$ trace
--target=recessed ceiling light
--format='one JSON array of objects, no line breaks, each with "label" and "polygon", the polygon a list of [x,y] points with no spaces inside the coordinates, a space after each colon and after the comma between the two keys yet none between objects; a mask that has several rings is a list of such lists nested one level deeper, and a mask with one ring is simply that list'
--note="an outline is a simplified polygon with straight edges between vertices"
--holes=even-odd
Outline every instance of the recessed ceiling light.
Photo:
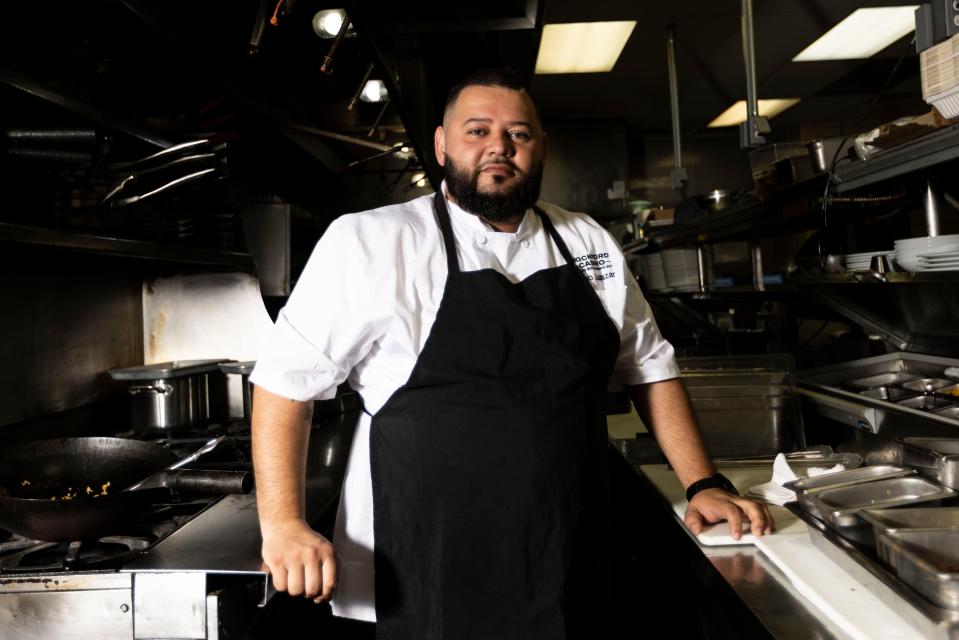
[{"label": "recessed ceiling light", "polygon": [[544,26],[535,69],[535,74],[588,73],[607,72],[611,71],[636,25],[636,21],[598,22],[550,24]]},{"label": "recessed ceiling light", "polygon": [[[328,39],[335,38],[347,16],[345,10],[341,9],[330,9],[328,10],[322,10],[315,13],[312,22],[312,26],[315,34],[321,38]],[[352,23],[349,28],[348,33],[352,30]]]},{"label": "recessed ceiling light", "polygon": [[855,11],[794,57],[794,62],[869,58],[911,32],[915,29],[915,12],[918,6],[908,6],[863,8]]},{"label": "recessed ceiling light", "polygon": [[[745,122],[747,118],[746,101],[742,100],[735,103],[706,126],[711,128],[733,126]],[[786,99],[758,99],[758,110],[760,116],[772,118],[799,102],[800,98],[790,98]]]},{"label": "recessed ceiling light", "polygon": [[384,102],[388,96],[388,92],[383,80],[373,79],[367,81],[363,89],[360,94],[360,100],[366,102],[373,103]]}]

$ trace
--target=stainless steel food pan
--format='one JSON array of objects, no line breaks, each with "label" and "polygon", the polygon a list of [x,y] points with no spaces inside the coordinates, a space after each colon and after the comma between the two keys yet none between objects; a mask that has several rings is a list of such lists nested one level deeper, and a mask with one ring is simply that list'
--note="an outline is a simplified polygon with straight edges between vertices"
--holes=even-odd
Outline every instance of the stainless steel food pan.
[{"label": "stainless steel food pan", "polygon": [[954,529],[959,530],[959,507],[932,507],[928,508],[868,509],[861,511],[860,515],[865,522],[872,526],[876,551],[879,556],[888,562],[887,558],[883,557],[884,551],[879,539],[881,534],[916,529]]},{"label": "stainless steel food pan", "polygon": [[841,533],[854,529],[862,529],[865,523],[859,515],[860,510],[874,508],[887,508],[925,504],[956,496],[956,491],[919,476],[906,476],[863,483],[855,485],[806,493],[809,500],[817,504],[825,522]]},{"label": "stainless steel food pan", "polygon": [[915,374],[903,371],[895,371],[852,380],[847,383],[850,386],[859,389],[868,389],[896,384],[900,385],[911,382],[918,378]]},{"label": "stainless steel food pan", "polygon": [[951,385],[954,381],[943,378],[927,377],[904,383],[903,382],[900,386],[906,389],[923,393],[930,393]]},{"label": "stainless steel food pan", "polygon": [[777,397],[789,395],[792,391],[790,387],[782,385],[693,385],[686,387],[691,398],[698,399],[725,398],[734,398]]},{"label": "stainless steel food pan", "polygon": [[881,400],[894,401],[916,396],[917,392],[910,390],[897,387],[885,386],[859,391],[860,395]]},{"label": "stainless steel food pan", "polygon": [[874,527],[877,535],[884,532],[914,529],[959,529],[959,507],[930,507],[928,508],[869,509],[862,510],[860,514],[863,519]]},{"label": "stainless steel food pan", "polygon": [[935,415],[959,421],[959,405],[954,405],[941,409],[935,412],[934,411]]},{"label": "stainless steel food pan", "polygon": [[683,382],[689,386],[740,385],[751,385],[788,384],[786,372],[734,370],[712,372],[697,370],[689,370],[683,369]]},{"label": "stainless steel food pan", "polygon": [[889,564],[899,578],[934,603],[947,609],[959,610],[959,530],[929,529],[913,529],[879,534],[879,556]]},{"label": "stainless steel food pan", "polygon": [[939,483],[952,488],[959,488],[959,438],[913,437],[907,437],[896,440],[901,449],[900,458],[903,465],[919,468],[922,474],[934,479]]},{"label": "stainless steel food pan", "polygon": [[808,478],[802,478],[783,484],[785,488],[795,491],[805,491],[809,492],[854,485],[884,479],[902,477],[915,474],[915,469],[894,465],[871,465],[854,469]]},{"label": "stainless steel food pan", "polygon": [[923,411],[927,411],[931,412],[943,409],[955,403],[956,399],[947,397],[928,395],[923,395],[898,401],[899,405]]}]

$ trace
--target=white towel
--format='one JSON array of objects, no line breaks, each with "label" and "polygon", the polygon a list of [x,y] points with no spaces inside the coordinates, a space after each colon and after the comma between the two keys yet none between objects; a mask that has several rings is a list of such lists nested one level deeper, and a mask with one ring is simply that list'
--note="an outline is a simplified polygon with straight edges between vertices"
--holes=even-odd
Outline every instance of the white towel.
[{"label": "white towel", "polygon": [[[775,504],[781,506],[788,502],[796,500],[795,492],[785,489],[782,485],[799,477],[790,467],[785,455],[780,452],[774,460],[772,477],[770,482],[751,487],[745,492],[748,496],[760,499],[768,503]],[[808,467],[807,476],[812,477],[846,470],[845,466],[840,463],[830,468]]]}]

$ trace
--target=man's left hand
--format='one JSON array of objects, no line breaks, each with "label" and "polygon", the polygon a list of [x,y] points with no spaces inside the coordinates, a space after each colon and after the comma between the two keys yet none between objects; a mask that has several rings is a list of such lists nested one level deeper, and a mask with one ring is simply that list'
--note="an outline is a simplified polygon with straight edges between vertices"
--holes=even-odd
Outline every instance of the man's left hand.
[{"label": "man's left hand", "polygon": [[717,488],[700,491],[694,495],[688,506],[684,520],[686,526],[696,535],[702,532],[705,526],[726,520],[729,524],[732,537],[737,540],[741,537],[743,519],[749,520],[751,533],[757,537],[774,532],[774,521],[767,508],[763,503],[728,493]]}]

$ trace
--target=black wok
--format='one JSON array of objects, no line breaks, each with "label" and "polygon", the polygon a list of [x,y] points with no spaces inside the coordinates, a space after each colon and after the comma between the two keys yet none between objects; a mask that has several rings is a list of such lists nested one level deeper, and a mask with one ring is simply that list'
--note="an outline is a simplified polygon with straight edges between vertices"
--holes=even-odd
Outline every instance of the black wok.
[{"label": "black wok", "polygon": [[[168,492],[162,488],[128,492],[122,490],[149,475],[163,469],[178,458],[174,453],[157,444],[120,438],[90,437],[38,441],[4,446],[0,452],[0,489],[0,527],[33,539],[55,541],[91,539],[108,533],[111,528],[129,521],[138,510]],[[88,486],[97,494],[105,482],[111,483],[106,494],[96,497],[85,495]],[[78,496],[70,500],[61,499],[69,486],[78,491]]]}]

